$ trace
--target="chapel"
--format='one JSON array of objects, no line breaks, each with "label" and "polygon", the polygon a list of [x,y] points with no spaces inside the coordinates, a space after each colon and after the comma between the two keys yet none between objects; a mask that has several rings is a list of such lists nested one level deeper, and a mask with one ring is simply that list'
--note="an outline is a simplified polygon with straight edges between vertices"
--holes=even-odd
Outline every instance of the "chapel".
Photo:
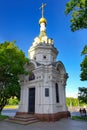
[{"label": "chapel", "polygon": [[39,21],[40,29],[40,31],[39,36],[36,37],[33,42],[31,46],[28,51],[28,53],[30,61],[30,65],[25,67],[27,68],[26,69],[30,71],[30,74],[25,76],[26,75],[22,75],[21,78],[21,96],[19,109],[17,113],[23,114],[26,113],[33,114],[40,120],[47,120],[52,121],[60,119],[68,116],[68,113],[66,103],[66,83],[68,76],[66,70],[62,61],[56,61],[56,60],[58,53],[59,53],[57,48],[55,47],[53,38],[49,38],[47,35],[46,31],[47,21],[45,17],[44,16],[44,8],[46,4],[42,4],[42,6],[40,7],[42,11],[42,15]]}]

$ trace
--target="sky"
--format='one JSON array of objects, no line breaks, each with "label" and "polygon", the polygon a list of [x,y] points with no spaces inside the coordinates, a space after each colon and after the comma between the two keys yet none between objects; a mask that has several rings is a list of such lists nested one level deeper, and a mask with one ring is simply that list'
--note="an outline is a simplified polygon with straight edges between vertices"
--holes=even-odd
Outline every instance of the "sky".
[{"label": "sky", "polygon": [[58,60],[62,61],[65,66],[66,70],[67,74],[68,72],[69,77],[67,81],[66,90],[66,96],[69,97],[77,97],[78,95],[78,87],[87,87],[87,81],[81,81],[80,78],[80,73],[81,73],[80,69],[80,64],[82,61],[84,57],[82,55],[81,57],[81,52],[83,49],[83,48],[87,42],[87,30],[85,29],[74,32],[73,33],[70,29],[70,21],[71,15],[66,16],[64,12],[66,3],[69,1],[67,0],[20,0],[0,0],[0,43],[4,42],[5,41],[12,41],[16,40],[16,45],[25,52],[25,54],[28,58],[28,50],[32,44],[34,38],[38,36],[40,31],[39,32],[40,28],[38,23],[41,16],[41,10],[39,9],[42,3],[46,3],[45,10],[45,14],[44,14],[47,21],[46,31],[47,33],[47,35],[50,39],[50,37],[54,39],[54,46],[58,49],[59,53],[57,57],[57,62]]}]

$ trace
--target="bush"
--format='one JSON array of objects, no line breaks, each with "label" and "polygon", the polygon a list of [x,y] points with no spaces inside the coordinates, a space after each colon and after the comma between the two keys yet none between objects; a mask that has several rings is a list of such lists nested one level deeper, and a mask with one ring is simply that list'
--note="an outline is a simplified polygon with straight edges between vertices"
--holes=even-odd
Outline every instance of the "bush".
[{"label": "bush", "polygon": [[19,101],[17,97],[12,97],[8,100],[8,104],[6,105],[18,105],[19,103]]}]

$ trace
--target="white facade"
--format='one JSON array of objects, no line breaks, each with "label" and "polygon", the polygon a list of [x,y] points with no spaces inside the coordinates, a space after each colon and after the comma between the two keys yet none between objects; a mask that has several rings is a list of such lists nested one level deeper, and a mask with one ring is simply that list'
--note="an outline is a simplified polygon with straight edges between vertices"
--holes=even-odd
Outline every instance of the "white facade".
[{"label": "white facade", "polygon": [[[32,74],[29,76],[21,76],[21,99],[20,103],[19,112],[31,113],[32,112],[36,114],[52,114],[60,112],[67,111],[65,100],[65,91],[66,81],[68,77],[64,66],[62,62],[60,61],[56,61],[56,56],[57,58],[58,51],[54,46],[53,40],[52,39],[47,37],[46,32],[46,20],[45,18],[41,18],[39,22],[40,24],[40,35],[34,39],[34,41],[32,44],[32,45],[28,51],[29,56],[31,64],[32,65],[30,65],[26,67]],[[30,104],[31,101],[28,99],[30,98],[32,99],[33,105],[32,104],[32,103]],[[32,94],[33,93],[35,97],[35,102],[34,100],[33,102],[34,98]],[[34,92],[29,92],[30,90]],[[30,89],[30,88],[34,88],[35,89]],[[31,111],[30,109],[31,106]],[[31,94],[31,97],[30,96]]]},{"label": "white facade", "polygon": [[[33,72],[35,76],[35,79],[30,81],[28,76],[24,77],[23,78],[23,82],[21,79],[21,100],[19,112],[29,112],[29,88],[35,88],[35,109],[34,113],[45,114],[51,113],[55,113],[63,111],[66,111],[65,94],[65,87],[66,83],[67,75],[65,71],[65,69],[63,65],[60,61],[56,62],[53,64],[45,65],[41,64],[41,65],[33,61],[32,63],[34,64]],[[58,86],[58,90],[59,102],[56,102],[56,89],[55,87],[57,82]],[[49,93],[47,97],[45,94],[45,92],[48,87],[48,89]]]}]

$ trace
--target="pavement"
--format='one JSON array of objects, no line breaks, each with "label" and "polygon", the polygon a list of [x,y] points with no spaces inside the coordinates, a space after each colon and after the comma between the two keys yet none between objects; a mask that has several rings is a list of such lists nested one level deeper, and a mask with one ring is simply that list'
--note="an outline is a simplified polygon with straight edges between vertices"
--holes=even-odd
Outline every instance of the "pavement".
[{"label": "pavement", "polygon": [[[40,122],[28,125],[22,125],[10,122],[4,121],[5,120],[1,121],[0,122],[0,130],[87,130],[87,122],[83,121],[70,120],[72,119],[70,118],[66,119],[62,119],[58,121],[54,122]],[[8,111],[9,110],[4,110],[2,113],[2,115],[6,115],[13,116],[15,114],[16,110],[12,110]],[[79,114],[78,112],[75,112],[71,113],[71,115],[79,115]]]},{"label": "pavement", "polygon": [[33,124],[27,125],[22,125],[14,123],[4,121],[0,121],[0,130],[87,130],[87,122],[81,121],[76,121],[72,120],[69,118],[67,119],[61,119],[60,121],[52,122],[41,122]]}]

